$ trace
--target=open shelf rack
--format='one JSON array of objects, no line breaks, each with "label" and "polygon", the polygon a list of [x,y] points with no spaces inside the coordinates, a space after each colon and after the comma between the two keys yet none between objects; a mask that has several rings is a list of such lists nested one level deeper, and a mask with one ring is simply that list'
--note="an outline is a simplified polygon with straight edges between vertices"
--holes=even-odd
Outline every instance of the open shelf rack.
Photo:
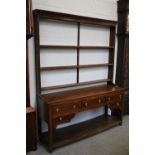
[{"label": "open shelf rack", "polygon": [[[65,16],[63,13],[62,16],[56,15],[56,16],[52,13],[47,12],[45,16],[46,12],[44,10],[43,12],[43,16],[41,10],[34,12],[37,14],[39,11],[39,18],[35,18],[35,39],[36,59],[36,68],[37,84],[38,88],[37,89],[39,95],[42,91],[44,91],[58,89],[72,87],[100,83],[107,82],[108,84],[112,84],[113,78],[114,61],[115,41],[115,30],[116,22],[112,21],[96,19],[92,18],[92,19],[88,18],[88,20],[84,20],[86,17],[83,19],[81,16],[79,20],[78,18],[74,21],[72,17]],[[40,40],[40,22],[42,19],[45,20],[50,21],[48,20],[54,21],[58,21],[64,23],[73,23],[77,25],[77,41],[76,39],[77,44],[75,45],[51,44],[41,43]],[[67,65],[61,66],[63,65],[57,66],[41,66],[40,61],[40,52],[44,53],[45,49],[48,49],[49,53],[50,52],[56,51],[54,49],[74,49],[77,54],[76,59],[76,64],[72,65]],[[81,29],[80,30],[82,24],[87,25],[92,25],[101,27],[105,28],[105,27],[109,28],[110,33],[109,38],[109,45],[104,46],[100,45],[90,45],[92,44],[85,45],[81,45],[80,41]],[[43,87],[42,88],[41,80],[41,76],[42,72],[55,71],[60,70],[58,71],[66,70],[66,72],[69,68],[69,70],[73,69],[76,70],[77,75],[76,76],[76,83],[67,84]],[[102,52],[101,50],[105,50],[109,52],[109,58],[108,62],[99,64],[80,64],[80,53],[82,49],[87,52],[88,52],[92,50],[99,50]],[[104,67],[108,68],[108,75],[107,79],[92,80],[83,82],[81,82],[79,74],[80,74],[80,69],[93,68],[99,68]],[[61,51],[64,51],[62,50],[57,50],[61,55]]]}]

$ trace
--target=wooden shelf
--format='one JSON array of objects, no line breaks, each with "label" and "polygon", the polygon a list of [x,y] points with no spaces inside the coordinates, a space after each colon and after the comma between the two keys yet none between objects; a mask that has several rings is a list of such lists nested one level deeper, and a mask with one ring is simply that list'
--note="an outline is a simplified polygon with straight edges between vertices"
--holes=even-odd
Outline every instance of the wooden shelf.
[{"label": "wooden shelf", "polygon": [[87,85],[100,83],[112,81],[112,79],[105,79],[101,80],[96,80],[84,82],[70,84],[60,85],[54,86],[42,87],[41,89],[42,91],[46,91],[56,89],[61,89],[70,87],[79,86]]},{"label": "wooden shelf", "polygon": [[84,49],[114,49],[114,47],[112,46],[79,46],[79,48]]},{"label": "wooden shelf", "polygon": [[77,48],[77,46],[75,45],[40,45],[40,48]]},{"label": "wooden shelf", "polygon": [[113,66],[113,64],[106,63],[104,64],[94,64],[84,65],[80,65],[79,68],[87,68],[100,67]]},{"label": "wooden shelf", "polygon": [[59,66],[45,67],[41,67],[40,70],[43,71],[58,70],[70,69],[85,68],[101,67],[112,66],[113,66],[113,64],[105,63],[107,64],[94,64],[82,65],[76,66],[78,65],[64,66]]},{"label": "wooden shelf", "polygon": [[66,49],[71,48],[75,48],[88,49],[114,49],[114,47],[112,46],[93,46],[89,45],[91,46],[86,45],[88,46],[85,46],[81,45],[83,46],[69,45],[40,45],[40,48],[68,48]]},{"label": "wooden shelf", "polygon": [[[59,129],[56,129],[54,132],[53,148],[55,148],[80,140],[104,131],[120,124],[121,122],[121,120],[114,116],[105,116],[103,115],[96,118],[73,125],[71,125],[71,126]],[[47,132],[45,133],[43,133],[43,135],[42,140],[47,142],[47,136],[48,136]]]},{"label": "wooden shelf", "polygon": [[41,67],[40,70],[43,71],[57,70],[70,69],[76,69],[78,67],[76,65],[72,65],[70,66],[60,66],[46,67]]}]

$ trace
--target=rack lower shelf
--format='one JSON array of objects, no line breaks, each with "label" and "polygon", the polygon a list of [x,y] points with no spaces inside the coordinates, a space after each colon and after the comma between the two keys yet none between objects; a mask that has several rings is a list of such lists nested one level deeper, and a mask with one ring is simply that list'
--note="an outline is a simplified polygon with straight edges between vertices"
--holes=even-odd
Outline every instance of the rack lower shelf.
[{"label": "rack lower shelf", "polygon": [[[56,129],[54,133],[53,146],[51,147],[55,148],[63,146],[74,142],[82,139],[96,134],[111,128],[120,124],[121,124],[122,121],[117,117],[113,116],[103,116],[103,115],[96,118],[80,123],[67,127],[60,129]],[[47,133],[43,133],[43,138],[47,140],[48,135]]]}]

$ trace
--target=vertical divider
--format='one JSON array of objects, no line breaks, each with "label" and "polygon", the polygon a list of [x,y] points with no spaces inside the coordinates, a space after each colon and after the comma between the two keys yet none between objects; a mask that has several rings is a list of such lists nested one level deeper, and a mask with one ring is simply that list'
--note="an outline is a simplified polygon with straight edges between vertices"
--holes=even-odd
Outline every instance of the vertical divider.
[{"label": "vertical divider", "polygon": [[80,55],[80,47],[79,49],[80,43],[80,23],[78,23],[78,30],[77,43],[77,85],[79,82],[79,61],[80,57],[79,59]]},{"label": "vertical divider", "polygon": [[41,93],[41,80],[40,65],[40,40],[39,35],[40,37],[39,32],[39,16],[35,11],[34,14],[34,30],[35,36],[34,34],[35,44],[35,60],[36,76],[36,89],[37,95],[40,95]]},{"label": "vertical divider", "polygon": [[113,79],[114,65],[114,60],[115,48],[115,39],[116,28],[117,27],[113,26],[111,27],[110,28],[110,41],[109,42],[110,46],[113,46],[114,48],[110,49],[109,50],[109,63],[113,64],[112,66],[109,66],[108,71],[108,79],[112,79],[112,81],[110,81],[107,83],[111,85],[112,83],[113,85]]},{"label": "vertical divider", "polygon": [[34,32],[35,48],[35,68],[36,72],[35,70],[36,78],[36,92],[37,96],[36,94],[37,104],[37,123],[38,125],[37,130],[39,137],[40,140],[42,136],[42,121],[40,116],[39,115],[40,108],[39,105],[40,105],[39,102],[39,95],[41,95],[41,80],[40,65],[40,42],[39,27],[39,21],[40,19],[38,14],[36,13],[38,12],[34,12]]}]

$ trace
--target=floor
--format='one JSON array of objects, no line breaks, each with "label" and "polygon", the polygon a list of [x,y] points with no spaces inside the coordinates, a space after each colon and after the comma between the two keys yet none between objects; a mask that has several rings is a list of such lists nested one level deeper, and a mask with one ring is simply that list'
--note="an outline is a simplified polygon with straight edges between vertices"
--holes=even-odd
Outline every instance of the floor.
[{"label": "floor", "polygon": [[46,149],[41,145],[39,143],[37,151],[32,151],[26,154],[29,155],[50,155],[48,154],[57,155],[129,155],[129,116],[124,116],[123,123],[123,125],[122,126],[118,126],[116,127],[101,133],[96,135],[80,141],[55,150],[51,153],[48,153]]}]

